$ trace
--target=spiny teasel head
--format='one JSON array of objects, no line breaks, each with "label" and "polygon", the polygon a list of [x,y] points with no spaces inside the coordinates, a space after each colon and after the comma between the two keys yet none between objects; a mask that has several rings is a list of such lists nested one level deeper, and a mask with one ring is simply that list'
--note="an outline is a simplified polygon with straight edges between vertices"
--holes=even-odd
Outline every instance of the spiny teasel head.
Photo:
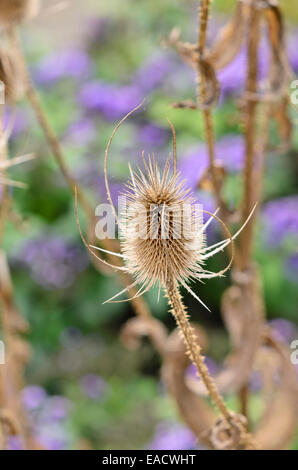
[{"label": "spiny teasel head", "polygon": [[23,82],[20,78],[22,76],[22,72],[13,50],[9,49],[7,48],[0,48],[0,83],[2,82],[4,86],[4,95],[5,103],[12,104],[23,97],[25,93],[25,88]]},{"label": "spiny teasel head", "polygon": [[37,15],[40,5],[40,0],[0,0],[0,26],[12,26],[32,18]]},{"label": "spiny teasel head", "polygon": [[124,211],[121,215],[120,230],[121,249],[125,263],[129,272],[140,284],[149,288],[156,283],[165,288],[170,277],[182,283],[192,278],[196,278],[202,270],[202,261],[201,257],[205,244],[205,236],[203,227],[202,214],[184,181],[181,181],[179,173],[171,171],[169,157],[161,173],[155,158],[148,157],[147,163],[143,157],[145,171],[131,172],[131,178],[124,193],[126,204]]}]

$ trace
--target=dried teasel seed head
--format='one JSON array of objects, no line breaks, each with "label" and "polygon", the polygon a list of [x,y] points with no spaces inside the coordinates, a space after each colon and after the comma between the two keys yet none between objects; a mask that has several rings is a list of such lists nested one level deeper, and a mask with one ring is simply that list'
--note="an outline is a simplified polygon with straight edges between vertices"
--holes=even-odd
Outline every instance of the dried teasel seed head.
[{"label": "dried teasel seed head", "polygon": [[37,15],[40,7],[40,0],[0,0],[0,25],[5,27],[17,24],[32,18]]},{"label": "dried teasel seed head", "polygon": [[4,91],[5,103],[11,104],[18,100],[22,98],[25,92],[25,88],[22,79],[22,72],[18,63],[16,59],[13,51],[8,49],[0,50],[0,83],[2,82],[4,86]]},{"label": "dried teasel seed head", "polygon": [[170,159],[168,159],[161,173],[155,159],[149,158],[147,163],[144,159],[145,171],[132,172],[132,176],[125,193],[127,204],[122,219],[124,230],[120,230],[122,252],[129,272],[136,278],[140,284],[150,286],[156,283],[165,287],[170,277],[182,283],[191,278],[195,278],[200,271],[201,255],[205,245],[205,240],[203,231],[202,212],[195,211],[195,202],[188,189],[185,189],[183,181],[179,181],[179,175],[170,171]]}]

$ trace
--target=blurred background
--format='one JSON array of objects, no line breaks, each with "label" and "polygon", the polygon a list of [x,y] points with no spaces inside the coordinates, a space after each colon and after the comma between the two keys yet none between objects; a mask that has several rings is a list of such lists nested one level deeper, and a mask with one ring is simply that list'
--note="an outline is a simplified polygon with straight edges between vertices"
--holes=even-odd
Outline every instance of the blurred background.
[{"label": "blurred background", "polygon": [[[11,266],[17,304],[31,326],[29,338],[34,352],[26,373],[27,386],[23,391],[22,398],[40,442],[46,449],[194,449],[196,439],[179,419],[176,408],[167,395],[159,377],[160,361],[149,341],[145,341],[137,352],[126,351],[119,338],[120,327],[134,315],[129,304],[101,304],[121,289],[116,276],[99,274],[92,266],[79,238],[74,215],[74,202],[27,104],[22,102],[16,109],[16,118],[11,143],[11,154],[35,152],[38,159],[10,171],[11,178],[28,183],[29,190],[13,189],[15,221],[7,226],[4,242]],[[195,97],[195,76],[172,50],[165,50],[160,44],[174,26],[180,25],[184,40],[195,41],[197,25],[195,0],[100,0],[56,2],[43,1],[44,8],[41,15],[23,28],[22,37],[34,80],[39,90],[50,120],[63,144],[72,173],[87,191],[94,206],[106,200],[103,178],[103,156],[107,141],[117,121],[145,97],[145,107],[122,126],[112,146],[110,165],[110,178],[115,201],[122,183],[128,178],[128,161],[133,166],[139,162],[142,149],[153,151],[163,160],[171,149],[171,138],[166,117],[174,123],[178,137],[179,167],[207,211],[215,208],[211,193],[199,188],[200,179],[207,167],[207,156],[203,140],[201,119],[196,111],[172,109],[172,102]],[[298,127],[295,127],[291,147],[286,153],[268,152],[264,202],[261,209],[254,250],[263,276],[268,319],[278,337],[288,345],[297,338],[298,270]],[[232,64],[219,74],[221,97],[215,115],[217,156],[228,172],[225,194],[231,206],[236,206],[241,194],[241,175],[244,153],[238,102],[243,88],[246,66],[244,50]],[[212,280],[199,286],[200,296],[211,308],[211,315],[184,293],[193,320],[206,327],[210,340],[207,360],[211,371],[219,370],[229,350],[229,339],[223,327],[219,309],[222,292],[230,284],[228,278]],[[292,0],[283,0],[280,4],[286,13],[288,50],[292,67],[298,73],[298,8]],[[209,35],[210,41],[231,13],[235,0],[214,0]],[[146,295],[153,313],[171,330],[174,326],[164,298],[157,302],[157,292],[153,290]],[[260,412],[258,388],[252,377],[251,383],[252,397],[250,405],[254,416]],[[227,261],[221,253],[210,264],[210,269],[219,270]],[[264,43],[260,60],[260,71],[266,70],[268,52]],[[220,239],[220,231],[214,224],[208,234],[209,241]],[[228,403],[237,407],[236,397],[228,396]],[[10,443],[13,449],[22,445],[15,439]],[[291,444],[291,448],[298,448],[298,439]],[[293,119],[298,120],[298,114],[292,109]],[[273,128],[271,138],[273,145],[276,138]]]}]

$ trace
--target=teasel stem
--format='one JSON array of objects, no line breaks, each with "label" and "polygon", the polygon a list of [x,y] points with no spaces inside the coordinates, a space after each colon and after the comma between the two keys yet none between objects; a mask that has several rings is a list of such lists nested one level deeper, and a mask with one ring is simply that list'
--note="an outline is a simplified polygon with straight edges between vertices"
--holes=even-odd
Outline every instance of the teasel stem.
[{"label": "teasel stem", "polygon": [[[8,28],[8,35],[10,39],[20,67],[22,71],[22,77],[25,83],[26,96],[34,111],[38,122],[44,134],[49,146],[50,147],[58,165],[67,183],[73,192],[75,187],[77,184],[70,173],[65,162],[65,158],[59,141],[52,127],[42,106],[39,95],[35,89],[29,72],[17,29],[14,27]],[[85,212],[89,218],[93,218],[93,211],[92,207],[79,187],[78,190],[78,199]]]},{"label": "teasel stem", "polygon": [[[42,106],[38,92],[36,91],[29,72],[18,33],[17,28],[10,28],[8,32],[11,42],[13,46],[22,71],[25,83],[27,98],[33,109],[40,126],[44,133],[46,139],[58,165],[71,191],[74,192],[76,187],[78,200],[91,225],[94,220],[94,211],[85,194],[71,175],[67,166],[63,150],[57,137],[49,122],[46,114]],[[143,298],[131,299],[131,303],[137,315],[145,317],[152,317],[148,306]],[[108,251],[115,251],[113,240],[105,239],[100,242]],[[122,283],[126,286],[131,284],[130,276],[122,273],[120,276]],[[121,266],[118,258],[108,254],[108,258],[115,264]],[[130,289],[129,294],[133,297],[137,291],[136,289]]]},{"label": "teasel stem", "polygon": [[[256,126],[257,108],[258,102],[253,96],[257,94],[258,71],[258,52],[260,33],[261,11],[251,4],[250,11],[247,54],[248,58],[248,70],[246,88],[245,125],[245,139],[246,155],[244,173],[244,191],[242,213],[242,221],[245,221],[253,206],[256,202],[255,174],[254,169],[256,150]],[[240,269],[246,269],[249,265],[251,257],[254,223],[256,217],[252,217],[247,226],[245,231],[241,234],[240,241],[241,248],[240,261]]]},{"label": "teasel stem", "polygon": [[178,327],[183,337],[187,354],[195,366],[199,375],[201,378],[209,394],[211,399],[228,422],[232,420],[233,416],[225,404],[223,399],[219,392],[215,383],[210,375],[202,354],[200,344],[199,346],[197,336],[189,321],[186,309],[178,288],[177,282],[170,276],[167,283],[166,292],[172,310],[171,311],[176,321]]},{"label": "teasel stem", "polygon": [[[26,323],[17,310],[13,306],[13,292],[9,268],[5,252],[0,248],[0,292],[1,314],[1,326],[5,348],[5,360],[8,362],[0,366],[0,439],[2,448],[6,448],[8,433],[6,430],[8,427],[21,437],[27,445],[28,441],[26,418],[20,402],[21,380],[24,364],[19,360],[19,356],[16,350],[16,345],[22,341],[25,346],[25,340],[19,340],[19,329],[17,325],[25,325]],[[2,188],[2,193],[0,215],[0,244],[2,244],[2,240],[10,208],[11,202],[7,186],[3,183]],[[4,161],[8,159],[7,142],[7,137],[4,132],[3,115],[4,104],[0,106],[0,162]]]},{"label": "teasel stem", "polygon": [[186,348],[186,352],[190,359],[196,367],[198,374],[205,386],[213,403],[218,409],[229,426],[239,425],[241,429],[241,442],[244,448],[249,449],[257,449],[258,447],[252,436],[241,422],[236,414],[230,411],[226,405],[214,381],[210,375],[207,367],[204,361],[204,357],[195,332],[189,321],[186,309],[179,291],[177,281],[173,277],[169,276],[165,291],[172,309],[171,311],[176,321],[178,327],[182,335],[184,343]]},{"label": "teasel stem", "polygon": [[[8,186],[2,183],[2,189],[0,211],[0,245],[2,240],[5,225],[10,208],[10,199],[9,195]],[[7,160],[7,146],[6,137],[4,131],[3,116],[4,110],[4,106],[0,105],[0,162]],[[5,176],[5,170],[2,170],[2,172]]]},{"label": "teasel stem", "polygon": [[[211,175],[213,183],[216,200],[219,207],[224,208],[225,205],[221,195],[220,183],[218,181],[215,162],[216,160],[214,142],[214,131],[212,115],[212,110],[203,108],[202,110],[204,125],[204,130],[208,151]],[[206,43],[207,29],[211,0],[201,0],[199,7],[199,26],[198,31],[197,46],[199,54],[199,59],[203,58]],[[199,60],[197,72],[197,97],[198,107],[202,106],[203,101],[206,97],[206,83],[200,60]]]}]

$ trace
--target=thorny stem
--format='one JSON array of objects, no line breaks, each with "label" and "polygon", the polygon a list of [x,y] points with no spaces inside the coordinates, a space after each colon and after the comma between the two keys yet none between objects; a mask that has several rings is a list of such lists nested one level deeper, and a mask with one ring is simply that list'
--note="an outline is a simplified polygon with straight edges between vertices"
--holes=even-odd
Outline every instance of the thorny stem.
[{"label": "thorny stem", "polygon": [[215,383],[209,374],[208,369],[204,362],[204,358],[202,354],[200,345],[198,344],[198,340],[194,330],[190,324],[188,318],[187,313],[177,286],[177,282],[173,279],[169,278],[166,288],[166,292],[172,309],[172,313],[182,334],[186,348],[187,354],[196,367],[197,371],[208,391],[211,398],[224,417],[228,421],[232,420],[232,415],[220,394]]},{"label": "thorny stem", "polygon": [[[247,101],[245,109],[245,138],[246,156],[244,172],[244,191],[242,213],[242,221],[246,220],[252,208],[256,201],[254,169],[256,149],[255,145],[256,137],[256,126],[257,100],[251,97],[257,93],[258,69],[258,51],[260,32],[261,11],[251,5],[250,12],[248,42],[248,71],[246,88],[247,96]],[[240,268],[243,270],[247,268],[250,262],[251,256],[253,233],[254,223],[255,217],[252,218],[247,225],[246,229],[241,235],[240,242],[241,240]]]},{"label": "thorny stem", "polygon": [[[206,97],[206,83],[202,69],[200,59],[203,58],[206,41],[207,29],[211,0],[201,0],[199,8],[199,23],[197,44],[199,55],[199,60],[197,72],[197,96],[198,106],[200,106]],[[217,175],[216,168],[216,160],[214,144],[214,132],[212,116],[212,111],[209,109],[203,109],[202,114],[203,112],[204,127],[208,150],[210,166],[210,170],[214,188],[214,190],[218,206],[224,209],[224,203],[222,199],[220,185]]]}]

